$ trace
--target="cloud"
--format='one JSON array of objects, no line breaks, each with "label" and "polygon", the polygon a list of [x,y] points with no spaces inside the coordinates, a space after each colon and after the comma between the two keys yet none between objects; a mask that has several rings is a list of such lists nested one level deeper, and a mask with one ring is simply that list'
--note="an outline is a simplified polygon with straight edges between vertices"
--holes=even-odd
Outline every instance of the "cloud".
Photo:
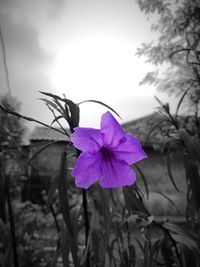
[{"label": "cloud", "polygon": [[[40,97],[38,90],[50,91],[52,89],[48,78],[46,74],[46,71],[53,61],[53,55],[49,52],[45,51],[40,42],[40,29],[39,24],[57,17],[62,10],[63,0],[55,1],[56,0],[44,1],[20,1],[0,0],[0,24],[3,34],[6,51],[10,81],[13,95],[17,97],[20,102],[22,102],[22,112],[29,115],[36,117],[46,121],[49,117],[46,107],[38,102],[37,98]],[[4,94],[7,90],[6,85],[4,67],[2,61],[2,52],[0,58],[0,71],[1,85],[0,94]]]}]

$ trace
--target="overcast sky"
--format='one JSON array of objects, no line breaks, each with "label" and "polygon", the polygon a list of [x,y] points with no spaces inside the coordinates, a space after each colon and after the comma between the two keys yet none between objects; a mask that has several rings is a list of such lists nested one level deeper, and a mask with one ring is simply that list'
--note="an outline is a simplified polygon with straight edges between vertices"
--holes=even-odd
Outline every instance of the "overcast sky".
[{"label": "overcast sky", "polygon": [[[153,96],[157,95],[164,101],[168,100],[167,96],[157,93],[153,87],[147,86],[138,86],[147,71],[152,70],[153,67],[145,62],[145,58],[138,58],[135,54],[139,46],[144,42],[148,42],[157,38],[156,34],[149,30],[156,17],[151,18],[148,20],[138,7],[135,0],[33,0],[0,0],[0,23],[4,38],[12,93],[22,104],[22,113],[49,123],[51,122],[51,115],[47,108],[38,98],[40,98],[39,90],[60,94],[65,93],[66,97],[76,102],[88,99],[94,99],[102,101],[111,106],[120,114],[124,122],[152,113],[158,105]],[[88,103],[81,106],[81,125],[98,127],[101,113],[107,109]],[[4,94],[7,90],[5,79],[5,74],[2,61],[2,50],[0,56],[0,94]],[[170,100],[173,105],[175,100]]]}]

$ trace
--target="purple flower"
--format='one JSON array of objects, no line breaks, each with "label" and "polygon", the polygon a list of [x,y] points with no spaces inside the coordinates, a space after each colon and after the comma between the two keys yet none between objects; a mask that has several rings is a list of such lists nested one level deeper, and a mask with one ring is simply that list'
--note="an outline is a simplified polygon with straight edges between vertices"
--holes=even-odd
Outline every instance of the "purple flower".
[{"label": "purple flower", "polygon": [[87,189],[91,185],[97,181],[99,181],[101,186],[105,188],[111,188],[124,186],[133,184],[136,179],[136,175],[129,165],[137,162],[147,157],[144,151],[142,150],[141,145],[137,138],[129,134],[126,134],[120,125],[110,112],[107,112],[101,116],[101,129],[86,128],[78,127],[74,129],[76,131],[70,136],[74,146],[82,152],[78,158],[75,166],[72,172],[72,176],[76,178],[75,180],[76,186]]}]

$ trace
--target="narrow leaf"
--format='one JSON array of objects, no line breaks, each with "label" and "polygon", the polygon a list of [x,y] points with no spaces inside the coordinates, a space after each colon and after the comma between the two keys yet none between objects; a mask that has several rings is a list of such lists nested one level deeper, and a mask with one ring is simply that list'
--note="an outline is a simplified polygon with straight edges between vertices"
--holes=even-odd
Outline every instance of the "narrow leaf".
[{"label": "narrow leaf", "polygon": [[49,147],[57,143],[62,143],[66,144],[66,141],[62,140],[56,140],[58,141],[54,141],[47,144],[40,149],[34,154],[33,154],[31,158],[28,159],[27,164],[28,164],[35,158],[43,151]]},{"label": "narrow leaf", "polygon": [[51,127],[54,123],[59,121],[59,120],[63,118],[63,116],[62,115],[58,115],[60,116],[55,117],[50,126]]},{"label": "narrow leaf", "polygon": [[54,252],[50,265],[50,267],[56,267],[57,265],[57,260],[61,253],[60,244],[60,234],[57,241],[57,246],[55,251]]},{"label": "narrow leaf", "polygon": [[176,266],[176,263],[175,256],[172,249],[173,249],[173,246],[171,240],[170,241],[169,237],[165,236],[162,241],[161,246],[161,252],[163,256],[165,262],[165,266],[168,267],[172,267]]},{"label": "narrow leaf", "polygon": [[192,197],[198,212],[200,209],[200,193],[199,195],[200,189],[200,177],[198,167],[189,157],[185,156],[184,161],[184,167],[185,167],[187,182],[188,180],[192,191]]},{"label": "narrow leaf", "polygon": [[161,119],[157,124],[152,127],[148,133],[144,141],[144,147],[146,145],[148,140],[150,136],[154,131],[157,127],[158,129],[162,121]]},{"label": "narrow leaf", "polygon": [[125,249],[123,252],[123,259],[124,265],[122,266],[127,267],[131,267],[130,264],[130,263],[127,251]]},{"label": "narrow leaf", "polygon": [[57,105],[55,104],[51,101],[47,99],[43,98],[40,98],[38,99],[43,101],[50,106],[57,110]]},{"label": "narrow leaf", "polygon": [[198,161],[199,164],[200,162],[200,144],[191,136],[183,129],[179,129],[180,135],[184,143],[186,149],[189,155],[193,161]]},{"label": "narrow leaf", "polygon": [[160,194],[161,195],[169,201],[177,210],[180,215],[181,211],[180,210],[174,202],[175,201],[173,201],[167,196],[163,193],[158,191],[153,191],[156,193]]},{"label": "narrow leaf", "polygon": [[134,246],[132,245],[130,245],[129,248],[129,254],[130,262],[130,266],[134,267],[136,262],[136,251]]},{"label": "narrow leaf", "polygon": [[177,192],[180,193],[180,192],[177,186],[174,178],[172,173],[171,166],[170,155],[172,147],[171,145],[167,151],[166,157],[167,169],[170,180],[172,183]]},{"label": "narrow leaf", "polygon": [[144,184],[146,192],[147,198],[148,200],[149,195],[149,191],[147,182],[144,174],[138,165],[134,165],[135,169],[136,168],[140,175]]},{"label": "narrow leaf", "polygon": [[57,95],[50,93],[39,91],[41,94],[45,95],[54,99],[60,100],[64,100],[62,98]]},{"label": "narrow leaf", "polygon": [[94,100],[87,100],[83,101],[77,104],[79,105],[84,103],[91,102],[99,104],[104,106],[109,109],[113,112],[121,119],[122,119],[118,113],[112,108],[106,104],[100,101]]},{"label": "narrow leaf", "polygon": [[191,87],[191,84],[187,89],[186,91],[185,89],[185,91],[181,97],[177,105],[176,111],[175,114],[175,121],[177,118],[179,109],[187,93]]},{"label": "narrow leaf", "polygon": [[105,254],[109,244],[110,233],[111,227],[111,217],[110,210],[109,201],[106,195],[106,194],[101,187],[97,187],[100,195],[100,198],[103,202],[103,207],[105,223],[105,239],[103,255],[102,261],[104,260]]},{"label": "narrow leaf", "polygon": [[68,99],[65,99],[65,102],[66,104],[69,108],[71,115],[69,122],[71,132],[73,132],[73,128],[77,127],[79,124],[79,106],[77,105],[72,101]]},{"label": "narrow leaf", "polygon": [[48,193],[47,204],[46,210],[50,210],[49,209],[52,204],[53,199],[54,195],[55,192],[58,185],[58,176],[56,176],[51,183]]},{"label": "narrow leaf", "polygon": [[[0,105],[0,109],[3,110],[3,111],[13,115],[19,118],[21,118],[28,121],[33,122],[35,122],[48,128],[50,127],[49,125],[37,120],[30,117],[25,116],[13,110],[11,107],[7,106],[7,107]],[[65,133],[58,129],[53,127],[51,127],[51,128],[60,133],[65,134]]]},{"label": "narrow leaf", "polygon": [[69,260],[69,252],[70,252],[69,248],[73,241],[71,240],[71,236],[68,232],[66,228],[66,225],[63,225],[63,229],[61,231],[61,250],[63,263],[63,267],[70,267]]},{"label": "narrow leaf", "polygon": [[66,158],[67,160],[67,155],[66,151],[64,151],[61,156],[61,160],[60,169],[58,176],[58,189],[60,202],[61,210],[66,227],[70,240],[72,240],[71,245],[70,243],[72,256],[73,258],[74,266],[77,267],[79,266],[78,261],[78,256],[77,254],[78,250],[76,241],[76,237],[74,235],[74,230],[72,226],[72,225],[69,202],[68,197],[68,192],[67,173],[67,163]]}]

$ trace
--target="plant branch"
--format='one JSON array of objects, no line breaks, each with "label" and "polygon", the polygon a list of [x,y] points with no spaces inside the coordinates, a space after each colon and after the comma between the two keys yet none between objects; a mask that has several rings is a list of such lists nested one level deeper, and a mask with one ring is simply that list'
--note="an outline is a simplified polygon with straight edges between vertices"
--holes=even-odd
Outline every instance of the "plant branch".
[{"label": "plant branch", "polygon": [[49,125],[37,120],[27,116],[25,116],[21,114],[16,112],[12,109],[9,107],[5,107],[1,105],[0,104],[0,109],[3,110],[3,111],[15,116],[23,119],[28,121],[35,122],[44,126],[48,128],[50,128],[60,133],[65,134],[65,132],[63,132],[58,129],[51,126],[49,126]]}]

